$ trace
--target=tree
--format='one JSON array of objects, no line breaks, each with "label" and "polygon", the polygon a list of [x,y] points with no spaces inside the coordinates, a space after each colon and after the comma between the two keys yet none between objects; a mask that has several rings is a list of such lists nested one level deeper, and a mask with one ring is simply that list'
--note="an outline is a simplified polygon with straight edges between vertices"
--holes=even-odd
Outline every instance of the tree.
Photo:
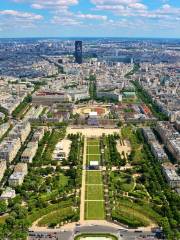
[{"label": "tree", "polygon": [[0,214],[1,214],[7,211],[7,205],[5,201],[3,200],[1,200],[0,203]]}]

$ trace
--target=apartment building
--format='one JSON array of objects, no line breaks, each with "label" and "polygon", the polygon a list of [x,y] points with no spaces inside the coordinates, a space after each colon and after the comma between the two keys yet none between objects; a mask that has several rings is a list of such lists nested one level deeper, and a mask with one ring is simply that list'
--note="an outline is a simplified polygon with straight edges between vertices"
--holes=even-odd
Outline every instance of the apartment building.
[{"label": "apartment building", "polygon": [[150,127],[145,127],[142,129],[143,133],[143,134],[148,143],[153,142],[151,141],[156,141],[156,138],[153,132]]},{"label": "apartment building", "polygon": [[101,91],[97,92],[97,97],[100,98],[104,98],[111,99],[121,102],[122,100],[122,95],[114,91],[109,92],[107,91]]},{"label": "apartment building", "polygon": [[171,188],[176,189],[180,188],[180,175],[179,177],[175,170],[174,166],[171,164],[165,164],[163,165],[162,166],[162,167],[165,177]]},{"label": "apartment building", "polygon": [[0,199],[2,200],[6,200],[6,201],[15,197],[16,195],[15,190],[11,189],[13,188],[7,187],[3,192],[1,195]]},{"label": "apartment building", "polygon": [[28,168],[27,163],[19,163],[15,166],[14,171],[15,172],[21,172],[25,175],[27,175],[28,171]]},{"label": "apartment building", "polygon": [[10,186],[13,187],[15,187],[21,185],[23,183],[25,175],[28,173],[27,163],[19,163],[15,166],[13,174],[10,177],[8,181]]},{"label": "apartment building", "polygon": [[179,132],[180,130],[180,120],[177,120],[175,123],[175,127]]},{"label": "apartment building", "polygon": [[45,131],[44,127],[41,127],[37,129],[34,133],[32,138],[33,139],[31,140],[36,142],[37,140],[37,142],[41,141],[44,135]]},{"label": "apartment building", "polygon": [[21,146],[21,143],[20,138],[13,138],[15,139],[9,138],[5,138],[3,142],[0,145],[0,159],[3,159],[10,163],[16,156]]},{"label": "apartment building", "polygon": [[6,133],[10,126],[10,124],[8,123],[3,123],[5,124],[1,124],[0,127],[0,138]]},{"label": "apartment building", "polygon": [[165,152],[164,151],[164,150],[160,144],[156,141],[157,142],[151,142],[150,147],[152,152],[156,159],[158,159],[159,162],[162,162],[168,158]]},{"label": "apartment building", "polygon": [[21,157],[21,161],[27,163],[32,163],[32,161],[35,155],[38,148],[38,142],[29,142],[26,148],[22,154]]},{"label": "apartment building", "polygon": [[167,142],[167,147],[168,149],[177,161],[180,161],[180,137],[177,139],[168,139]]},{"label": "apartment building", "polygon": [[9,186],[14,187],[18,186],[22,184],[24,179],[24,174],[19,172],[15,173],[13,173],[10,177],[8,181],[9,182]]},{"label": "apartment building", "polygon": [[174,129],[173,125],[168,122],[158,122],[156,129],[161,137],[164,143],[173,156],[177,161],[180,161],[180,136],[179,132]]},{"label": "apartment building", "polygon": [[23,121],[25,122],[21,122],[16,125],[9,133],[9,137],[14,138],[20,138],[21,142],[21,144],[23,144],[27,138],[31,130],[31,126],[29,122],[27,121]]},{"label": "apartment building", "polygon": [[70,95],[67,94],[63,92],[47,91],[41,91],[34,93],[32,96],[32,102],[36,104],[45,105],[51,105],[55,103],[57,103],[68,102],[72,100],[70,96]]},{"label": "apartment building", "polygon": [[145,127],[142,129],[143,133],[143,134],[149,145],[150,145],[151,151],[155,157],[160,162],[162,162],[168,158],[163,148],[158,142],[156,139],[156,138],[152,130],[149,127]]},{"label": "apartment building", "polygon": [[160,136],[164,144],[166,144],[168,139],[177,139],[175,138],[179,137],[180,134],[176,131],[171,123],[164,121],[160,121],[162,122],[158,122],[156,128],[156,129]]},{"label": "apartment building", "polygon": [[7,168],[7,166],[6,161],[2,160],[0,160],[0,181],[1,181]]}]

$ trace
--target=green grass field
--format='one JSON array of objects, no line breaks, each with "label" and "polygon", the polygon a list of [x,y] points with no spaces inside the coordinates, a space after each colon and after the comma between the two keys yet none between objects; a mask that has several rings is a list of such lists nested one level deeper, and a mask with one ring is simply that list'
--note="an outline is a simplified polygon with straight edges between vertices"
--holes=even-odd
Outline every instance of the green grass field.
[{"label": "green grass field", "polygon": [[94,201],[90,202],[87,201],[85,204],[85,219],[88,220],[101,220],[105,219],[105,215],[104,202],[102,201],[103,202],[98,202]]},{"label": "green grass field", "polygon": [[100,150],[99,146],[94,145],[92,146],[93,145],[89,146],[88,144],[87,149],[87,154],[100,154]]},{"label": "green grass field", "polygon": [[134,189],[134,185],[135,185],[133,177],[129,174],[120,172],[116,171],[118,172],[112,172],[111,175],[111,179],[113,183],[113,184],[117,186],[119,183],[119,188],[123,191],[128,192],[132,191]]},{"label": "green grass field", "polygon": [[87,145],[99,145],[99,139],[88,139],[87,141]]},{"label": "green grass field", "polygon": [[96,161],[100,162],[100,155],[87,155],[87,163],[89,166],[90,162],[91,161]]},{"label": "green grass field", "polygon": [[138,226],[147,226],[153,223],[153,221],[148,217],[144,214],[139,211],[137,211],[134,209],[133,209],[123,206],[124,207],[116,208],[116,210],[112,212],[114,213],[115,212],[121,221],[126,224],[131,225],[136,224]]},{"label": "green grass field", "polygon": [[86,185],[86,200],[103,200],[104,198],[103,189],[103,185]]},{"label": "green grass field", "polygon": [[74,211],[72,207],[66,207],[68,208],[63,208],[59,210],[57,210],[54,212],[52,212],[46,215],[42,218],[41,219],[38,223],[38,226],[42,227],[43,226],[47,226],[52,223],[54,223],[56,225],[60,223],[68,218],[72,218],[74,215]]},{"label": "green grass field", "polygon": [[102,184],[102,175],[100,171],[87,171],[86,174],[86,183],[89,184]]},{"label": "green grass field", "polygon": [[[104,196],[103,187],[104,189],[102,178],[102,173],[99,171],[86,171],[86,182],[85,197],[86,201],[85,202],[85,219],[88,220],[103,220],[105,217]],[[87,165],[89,165],[90,161],[96,161],[100,162],[101,157],[99,140],[98,138],[96,139],[88,139],[87,142],[87,152],[86,156],[87,160]]]},{"label": "green grass field", "polygon": [[89,165],[90,161],[100,161],[100,152],[99,139],[88,139],[87,142],[87,165]]}]

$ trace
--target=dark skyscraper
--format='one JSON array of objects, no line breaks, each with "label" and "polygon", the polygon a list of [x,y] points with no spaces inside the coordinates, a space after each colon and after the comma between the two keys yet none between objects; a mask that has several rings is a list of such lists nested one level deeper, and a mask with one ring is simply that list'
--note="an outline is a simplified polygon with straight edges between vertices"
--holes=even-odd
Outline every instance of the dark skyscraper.
[{"label": "dark skyscraper", "polygon": [[75,41],[75,62],[79,64],[83,63],[82,62],[82,41]]}]

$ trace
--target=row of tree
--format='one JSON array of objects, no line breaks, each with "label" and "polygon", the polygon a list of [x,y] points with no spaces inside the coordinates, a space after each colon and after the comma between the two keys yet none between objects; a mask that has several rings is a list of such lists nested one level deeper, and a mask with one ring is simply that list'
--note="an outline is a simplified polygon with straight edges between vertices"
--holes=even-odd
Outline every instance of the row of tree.
[{"label": "row of tree", "polygon": [[124,166],[126,163],[126,159],[121,157],[121,156],[117,149],[117,142],[119,139],[119,135],[113,134],[115,135],[108,135],[106,138],[107,147],[108,151],[108,159],[106,159],[107,163],[111,165],[112,166]]},{"label": "row of tree", "polygon": [[179,226],[180,220],[180,196],[175,192],[171,190],[164,177],[161,167],[160,163],[154,158],[149,147],[146,142],[140,129],[136,130],[136,136],[139,141],[144,145],[142,150],[143,154],[143,163],[139,167],[139,172],[141,173],[141,177],[139,179],[140,183],[144,184],[152,198],[153,207],[162,217],[159,222],[161,226],[162,226],[167,237],[169,239],[175,240],[180,238]]}]

